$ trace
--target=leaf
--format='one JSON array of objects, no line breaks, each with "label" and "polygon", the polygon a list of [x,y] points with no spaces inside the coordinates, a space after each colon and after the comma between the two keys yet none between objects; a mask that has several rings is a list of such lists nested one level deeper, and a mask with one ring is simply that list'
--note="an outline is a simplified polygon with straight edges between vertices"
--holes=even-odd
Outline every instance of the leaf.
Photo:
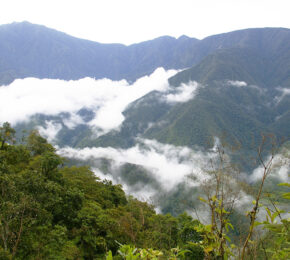
[{"label": "leaf", "polygon": [[290,192],[286,192],[288,193],[283,193],[282,196],[285,200],[286,199],[290,200]]},{"label": "leaf", "polygon": [[282,183],[278,184],[278,186],[285,186],[290,187],[290,183]]},{"label": "leaf", "polygon": [[225,210],[223,207],[222,212],[222,213],[229,214],[230,212]]},{"label": "leaf", "polygon": [[258,226],[263,224],[263,223],[256,221],[254,223],[254,227]]},{"label": "leaf", "polygon": [[280,211],[275,212],[272,216],[272,220],[273,218],[272,222],[274,222],[274,221],[278,215],[279,215]]},{"label": "leaf", "polygon": [[247,241],[251,244],[255,244],[255,241],[251,240],[249,240]]},{"label": "leaf", "polygon": [[199,200],[203,202],[208,203],[207,200],[201,197],[199,197]]},{"label": "leaf", "polygon": [[106,260],[113,260],[112,252],[110,250],[106,256]]},{"label": "leaf", "polygon": [[269,217],[271,218],[272,215],[270,210],[268,209],[270,208],[265,207],[267,208],[265,208],[267,212]]},{"label": "leaf", "polygon": [[234,230],[234,228],[232,224],[228,222],[227,224],[226,222],[226,228],[228,232],[228,227],[231,227],[232,230]]},{"label": "leaf", "polygon": [[211,246],[207,246],[209,247],[204,248],[204,250],[207,254],[208,253],[213,251],[213,247]]},{"label": "leaf", "polygon": [[231,239],[227,236],[225,236],[225,239],[229,242],[231,242]]}]

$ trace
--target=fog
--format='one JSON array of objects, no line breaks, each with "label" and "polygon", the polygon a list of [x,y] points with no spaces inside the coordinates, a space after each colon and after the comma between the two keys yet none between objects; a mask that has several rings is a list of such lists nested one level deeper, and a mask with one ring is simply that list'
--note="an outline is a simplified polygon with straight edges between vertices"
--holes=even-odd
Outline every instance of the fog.
[{"label": "fog", "polygon": [[[191,82],[182,85],[176,88],[171,87],[168,82],[169,78],[178,72],[175,70],[170,70],[166,71],[162,68],[157,68],[151,75],[142,77],[130,85],[126,80],[114,81],[107,79],[96,80],[91,78],[85,78],[74,81],[69,81],[50,79],[42,79],[32,78],[18,79],[9,85],[0,87],[0,94],[2,101],[0,104],[0,123],[7,121],[15,125],[22,122],[28,122],[35,115],[58,116],[62,123],[51,120],[47,120],[44,125],[38,127],[40,133],[46,137],[51,142],[55,139],[63,124],[71,130],[79,124],[86,124],[91,128],[97,137],[110,131],[120,129],[121,125],[125,118],[123,112],[129,104],[141,98],[145,95],[152,91],[158,91],[160,94],[160,102],[167,102],[173,105],[180,102],[186,102],[195,96],[200,85],[196,82]],[[93,117],[86,121],[77,113],[84,108],[92,113]]]},{"label": "fog", "polygon": [[[82,108],[88,108],[95,112],[95,117],[90,123],[90,125],[107,130],[118,128],[124,119],[123,112],[128,104],[154,90],[165,92],[169,89],[168,78],[174,75],[178,71],[172,70],[166,71],[162,68],[157,68],[151,75],[143,77],[139,79],[131,85],[125,80],[117,81],[113,81],[109,79],[103,79],[97,80],[90,78],[86,78],[74,81],[69,81],[50,79],[41,79],[33,78],[17,79],[8,86],[2,86],[0,89],[0,95],[2,100],[0,104],[0,114],[1,122],[9,121],[14,124],[24,121],[28,121],[31,116],[37,113],[47,115],[56,115],[62,112],[74,114]],[[72,123],[71,119],[68,124]]]},{"label": "fog", "polygon": [[62,126],[61,124],[52,122],[53,121],[46,121],[46,125],[44,127],[39,125],[38,130],[41,135],[46,137],[46,138],[49,142],[53,142],[55,139],[59,131],[61,130]]},{"label": "fog", "polygon": [[[70,129],[72,129],[81,124],[86,124],[93,129],[96,137],[112,130],[118,130],[125,119],[123,113],[129,104],[141,98],[152,91],[159,91],[160,102],[166,102],[173,106],[177,103],[189,101],[195,97],[203,86],[195,81],[172,88],[167,81],[178,71],[172,70],[166,71],[160,67],[150,75],[141,78],[131,84],[124,80],[114,81],[107,79],[96,80],[91,78],[86,78],[74,81],[29,78],[16,80],[8,86],[0,86],[0,95],[2,99],[0,106],[0,123],[8,121],[15,125],[22,122],[29,122],[33,115],[40,114],[51,116],[58,116],[62,119],[58,122],[53,119],[46,120],[44,124],[37,127],[41,135],[45,136],[49,142],[57,143],[57,136],[63,125]],[[84,162],[97,160],[104,158],[110,160],[111,165],[110,172],[105,172],[97,165],[91,165],[94,172],[98,177],[109,179],[115,183],[121,183],[127,193],[144,200],[164,195],[174,196],[172,192],[180,189],[179,185],[183,185],[183,192],[194,190],[200,192],[200,186],[210,179],[207,169],[210,162],[215,161],[217,155],[216,150],[219,140],[215,137],[215,143],[213,148],[207,151],[197,147],[191,148],[160,143],[155,140],[142,139],[138,138],[136,146],[126,149],[121,149],[110,147],[98,147],[78,149],[67,147],[57,150],[60,155],[68,158],[80,160]],[[126,164],[132,164],[146,170],[152,183],[139,183],[130,186],[120,175],[120,168]],[[282,167],[278,166],[281,161],[285,160],[285,156],[275,157],[274,164],[278,165],[271,175],[283,181],[288,181],[289,160]],[[240,208],[247,208],[251,203],[252,197],[240,191],[240,198],[237,202]],[[250,182],[256,182],[262,177],[263,169],[259,166],[249,177]],[[252,87],[244,81],[228,81],[226,85],[236,87]],[[92,113],[92,118],[85,120],[78,112],[85,108]],[[289,90],[281,89],[281,98],[289,94]],[[197,205],[196,209],[201,215],[204,210]],[[237,187],[234,180],[231,187]],[[162,120],[156,123],[162,125]]]},{"label": "fog", "polygon": [[[290,160],[290,152],[285,149],[284,153],[280,153],[274,156],[272,161],[270,164],[271,156],[270,156],[266,159],[264,163],[265,165],[269,165],[269,173],[267,178],[273,178],[281,182],[289,182],[289,178]],[[262,164],[255,169],[249,177],[250,182],[256,182],[262,179],[264,172],[265,169]]]},{"label": "fog", "polygon": [[[154,140],[142,139],[138,139],[139,143],[133,147],[128,149],[118,149],[110,147],[106,148],[99,147],[79,149],[75,149],[70,147],[60,149],[58,153],[64,157],[78,159],[85,161],[91,159],[106,158],[114,161],[115,165],[120,166],[126,163],[139,165],[149,170],[156,181],[161,185],[162,189],[167,191],[171,190],[181,182],[187,181],[186,177],[193,174],[196,178],[196,181],[190,185],[199,186],[201,182],[207,178],[206,174],[204,174],[202,170],[208,161],[216,155],[211,152],[202,152],[197,150],[193,150],[187,147],[183,147],[160,143]],[[96,172],[99,173],[100,169]]]}]

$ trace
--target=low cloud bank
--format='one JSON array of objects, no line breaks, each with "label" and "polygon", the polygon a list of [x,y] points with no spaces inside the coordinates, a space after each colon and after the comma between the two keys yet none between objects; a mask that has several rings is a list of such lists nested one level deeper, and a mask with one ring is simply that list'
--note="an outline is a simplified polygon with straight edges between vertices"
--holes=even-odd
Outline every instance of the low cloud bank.
[{"label": "low cloud bank", "polygon": [[117,81],[113,81],[109,79],[103,79],[97,80],[90,78],[86,78],[75,81],[69,81],[50,79],[38,79],[34,78],[18,79],[8,86],[2,86],[0,89],[0,95],[2,100],[0,104],[0,122],[9,121],[14,124],[19,122],[28,120],[33,114],[56,115],[62,112],[74,113],[83,108],[91,109],[96,112],[95,118],[90,123],[91,125],[105,129],[110,129],[118,127],[124,119],[122,113],[128,104],[154,90],[162,91],[166,91],[169,87],[167,79],[175,74],[175,70],[164,71],[161,67],[149,76],[142,77],[131,85],[126,80]]},{"label": "low cloud bank", "polygon": [[117,167],[127,163],[139,165],[150,171],[155,179],[161,186],[165,190],[170,190],[180,183],[186,181],[186,177],[193,174],[197,178],[193,185],[198,186],[207,176],[202,171],[209,159],[216,155],[212,153],[208,153],[192,150],[186,147],[178,147],[166,144],[162,144],[156,141],[152,140],[139,139],[139,144],[129,149],[116,149],[111,147],[105,148],[96,147],[92,148],[76,149],[68,147],[59,150],[59,154],[65,157],[70,158],[79,159],[84,161],[92,159],[105,158],[112,160]]},{"label": "low cloud bank", "polygon": [[[166,205],[182,199],[179,206],[193,215],[197,214],[206,221],[209,213],[202,215],[205,210],[205,205],[199,201],[198,196],[204,196],[205,188],[215,184],[210,173],[217,163],[219,165],[219,157],[216,148],[219,142],[217,138],[214,147],[207,151],[202,151],[197,148],[193,149],[186,147],[163,144],[154,140],[142,139],[138,139],[138,144],[131,148],[127,149],[117,149],[110,147],[104,148],[98,147],[92,148],[76,149],[69,147],[59,149],[58,152],[61,156],[86,162],[96,162],[103,158],[109,159],[111,166],[109,171],[103,172],[102,167],[95,164],[92,168],[96,175],[103,179],[109,179],[115,183],[121,183],[126,192],[142,200],[152,202],[162,211],[163,207]],[[228,191],[229,201],[233,199],[232,194],[235,198],[236,208],[243,213],[245,209],[250,208],[253,198],[244,193],[233,175],[228,180],[228,185],[225,187]],[[120,170],[126,163],[138,165],[147,170],[150,177],[150,181],[145,183],[137,181],[137,184],[130,185],[123,177]],[[129,183],[134,178],[138,178],[138,176],[129,175]],[[195,211],[191,213],[192,206],[193,201]],[[186,203],[183,198],[184,196],[188,197]],[[175,194],[177,194],[182,197],[177,198]]]},{"label": "low cloud bank", "polygon": [[[118,130],[125,118],[122,112],[127,108],[129,104],[152,91],[157,91],[161,94],[163,102],[175,103],[178,102],[185,102],[193,98],[199,85],[195,82],[191,82],[187,85],[183,84],[177,88],[170,87],[167,79],[177,73],[176,69],[166,71],[162,68],[157,68],[151,75],[142,77],[130,85],[126,80],[114,81],[107,79],[96,80],[91,78],[86,78],[74,81],[69,81],[50,79],[42,79],[32,78],[18,79],[9,85],[0,87],[0,94],[1,98],[0,109],[0,123],[8,121],[14,125],[23,122],[27,122],[34,114],[42,114],[48,116],[57,116],[62,113],[66,114],[66,117],[60,117],[61,121],[53,122],[46,122],[46,124],[38,129],[51,141],[56,135],[59,130],[60,122],[71,130],[79,124],[86,124],[96,130],[97,135],[101,135],[114,129]],[[81,115],[78,113],[82,108],[92,112],[93,117],[88,120],[84,121]]]},{"label": "low cloud bank", "polygon": [[[290,158],[290,151],[286,149],[284,149],[283,153],[278,154],[274,156],[269,173],[268,178],[273,178],[279,181],[285,182],[289,182],[289,178]],[[252,173],[249,178],[250,182],[256,182],[262,179],[264,172],[264,168],[261,164],[261,166],[257,167]],[[265,161],[266,166],[269,162],[271,157],[268,157]]]}]

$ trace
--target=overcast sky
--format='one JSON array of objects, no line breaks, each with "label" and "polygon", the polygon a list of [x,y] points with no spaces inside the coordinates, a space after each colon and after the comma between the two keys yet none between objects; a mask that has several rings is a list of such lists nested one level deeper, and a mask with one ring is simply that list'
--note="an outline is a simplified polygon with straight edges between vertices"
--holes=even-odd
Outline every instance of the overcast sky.
[{"label": "overcast sky", "polygon": [[116,42],[129,44],[155,38],[164,35],[178,37],[184,34],[201,39],[207,36],[239,29],[254,27],[283,27],[290,28],[290,0],[284,0],[0,0],[0,24],[10,23],[14,21],[28,21],[33,23],[42,24],[70,34],[79,37],[105,43]]}]

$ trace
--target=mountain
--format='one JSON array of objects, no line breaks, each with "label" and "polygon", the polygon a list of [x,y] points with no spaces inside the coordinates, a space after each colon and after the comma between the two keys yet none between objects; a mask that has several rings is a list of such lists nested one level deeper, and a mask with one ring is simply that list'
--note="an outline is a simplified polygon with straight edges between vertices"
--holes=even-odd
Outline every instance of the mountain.
[{"label": "mountain", "polygon": [[[279,139],[290,137],[290,30],[281,28],[248,29],[208,37],[200,41],[184,36],[178,39],[166,36],[142,43],[126,46],[119,44],[102,44],[75,38],[45,27],[26,23],[17,23],[0,27],[0,82],[7,84],[15,79],[29,77],[65,79],[77,79],[88,76],[98,78],[107,77],[114,80],[124,78],[131,82],[126,88],[145,88],[149,85],[158,84],[160,73],[156,78],[149,74],[160,66],[169,69],[181,69],[175,75],[167,80],[168,74],[161,69],[167,76],[163,83],[167,88],[156,88],[128,104],[125,109],[112,99],[106,103],[107,95],[119,95],[121,91],[116,92],[104,81],[98,81],[97,86],[106,88],[105,94],[93,91],[85,85],[93,81],[59,82],[48,80],[20,80],[7,87],[0,87],[1,93],[9,92],[7,100],[14,106],[0,108],[0,115],[6,116],[17,106],[26,111],[26,107],[35,113],[27,120],[19,121],[14,126],[18,134],[18,140],[24,140],[22,130],[36,129],[57,147],[59,153],[67,159],[65,163],[71,165],[89,165],[96,175],[122,184],[126,192],[143,199],[153,201],[160,212],[177,215],[185,211],[200,210],[199,196],[202,192],[200,185],[214,154],[213,145],[224,141],[234,147],[234,152],[227,148],[226,152],[231,162],[243,172],[248,180],[253,180],[253,171],[259,166],[252,161],[257,155],[256,149],[261,142],[261,133],[272,133]],[[101,119],[110,121],[121,116],[125,117],[120,126],[108,130],[92,123],[102,108],[109,111]],[[276,185],[288,170],[283,165],[285,173],[274,172],[269,182],[269,189],[278,191]],[[70,103],[70,98],[75,99],[77,109],[53,112],[58,103]],[[43,91],[52,97],[46,111],[41,106],[47,102],[38,95],[34,95],[38,88],[41,96]],[[43,101],[35,100],[36,107],[26,103],[26,96],[33,103],[32,98],[39,98]],[[121,83],[114,83],[116,87],[129,94]],[[99,102],[86,104],[87,96]],[[263,154],[265,159],[269,151],[267,146]],[[283,159],[289,164],[287,152]],[[142,79],[135,80],[142,75],[149,75]],[[37,83],[34,87],[29,86],[33,81]],[[78,95],[69,95],[76,90]],[[14,109],[19,115],[23,111]],[[18,83],[21,88],[15,88]],[[45,91],[54,88],[52,92]]]},{"label": "mountain", "polygon": [[123,78],[132,81],[143,75],[147,75],[159,66],[169,69],[187,68],[170,78],[171,94],[178,93],[180,86],[190,84],[194,81],[198,82],[199,86],[193,98],[184,102],[164,102],[164,93],[156,91],[148,94],[129,105],[123,113],[125,119],[120,128],[97,137],[87,123],[95,116],[93,112],[86,108],[80,110],[78,114],[84,122],[71,129],[61,122],[70,118],[66,113],[55,116],[36,115],[29,124],[16,126],[16,128],[31,127],[38,125],[45,125],[45,121],[54,121],[63,126],[58,135],[58,144],[62,146],[69,145],[75,147],[118,147],[127,148],[136,145],[136,137],[155,139],[163,143],[192,147],[197,146],[206,147],[212,137],[226,134],[229,142],[241,142],[247,152],[253,144],[253,138],[258,143],[261,132],[271,132],[280,137],[288,137],[290,128],[289,95],[282,89],[290,89],[290,30],[283,28],[246,29],[212,36],[199,40],[183,36],[177,39],[167,36],[128,46],[117,44],[103,44],[75,38],[60,32],[45,27],[24,22],[0,26],[0,82],[8,83],[17,78],[32,77],[44,78],[75,79],[87,76],[97,78],[107,77],[114,80]]},{"label": "mountain", "polygon": [[[100,137],[93,142],[90,140],[77,143],[81,146],[98,146],[129,147],[134,144],[134,137],[139,136],[157,140],[163,143],[191,146],[199,145],[205,147],[213,136],[220,136],[226,134],[230,142],[237,141],[241,142],[246,150],[252,149],[254,139],[259,144],[260,134],[272,132],[281,137],[289,137],[289,109],[290,99],[289,95],[285,95],[278,101],[277,97],[281,96],[281,86],[290,88],[289,78],[280,71],[271,66],[272,62],[266,56],[257,54],[254,50],[240,47],[220,50],[204,58],[201,62],[189,69],[180,72],[169,80],[170,84],[176,88],[182,84],[187,84],[191,81],[198,81],[201,85],[196,96],[187,102],[172,104],[162,101],[162,94],[158,92],[152,92],[130,105],[124,113],[125,118],[120,131],[113,131]],[[280,63],[281,70],[286,71],[288,61],[290,57],[284,56],[286,63]],[[285,76],[279,77],[282,73]],[[273,55],[277,55],[274,51]]]},{"label": "mountain", "polygon": [[[192,242],[200,243],[201,238],[195,236],[193,225],[197,224],[202,233],[206,230],[189,216],[179,214],[185,211],[204,222],[210,221],[210,214],[204,206],[219,204],[228,205],[232,214],[226,217],[225,227],[231,222],[237,228],[228,234],[234,243],[240,244],[243,233],[239,230],[248,230],[248,221],[245,217],[245,210],[254,207],[252,212],[256,212],[258,203],[252,205],[253,198],[261,198],[262,205],[269,205],[263,197],[278,198],[279,207],[287,212],[289,203],[280,197],[287,189],[276,184],[289,182],[290,144],[290,29],[279,28],[248,29],[212,36],[199,40],[183,36],[177,39],[166,36],[149,41],[128,46],[117,44],[103,44],[79,39],[45,27],[24,22],[0,26],[0,135],[1,175],[4,207],[3,224],[12,232],[4,232],[0,253],[5,259],[26,256],[55,259],[60,258],[101,259],[109,249],[116,253],[120,244],[133,244],[140,248],[153,248],[168,252],[172,247],[186,249],[183,244],[190,240],[190,248],[199,255],[201,251]],[[265,141],[259,160],[255,162],[258,147],[261,143],[261,133],[272,133],[277,139],[271,137]],[[278,139],[277,156],[269,160],[269,147]],[[160,215],[156,215],[152,207],[127,195],[133,195],[143,200],[153,202]],[[101,80],[85,79],[72,82],[51,79],[75,80],[84,77],[102,78],[107,77],[113,80]],[[260,192],[260,175],[264,171],[268,178],[262,182],[264,196]],[[1,125],[4,117],[12,120],[18,136],[8,123]],[[272,249],[273,237],[269,232],[270,242],[263,238],[267,248]],[[179,69],[176,73],[155,68],[162,66],[166,69]],[[18,80],[26,77],[51,78],[46,80],[32,79]],[[225,211],[218,207],[214,211],[221,220],[219,213]],[[111,81],[126,78],[129,83]],[[280,146],[279,141],[283,138],[289,141]],[[264,245],[257,254],[264,255]],[[21,131],[39,129],[28,134]],[[41,135],[45,136],[54,146],[50,145]],[[200,259],[192,255],[187,259]],[[261,160],[267,167],[261,167]],[[202,198],[208,198],[205,205]],[[96,175],[105,180],[101,182]],[[176,218],[165,213],[172,213]]]},{"label": "mountain", "polygon": [[[62,79],[67,80],[77,79],[85,77],[102,78],[106,77],[115,80],[125,79],[133,81],[142,76],[150,74],[158,67],[163,67],[167,69],[181,69],[190,67],[198,63],[204,58],[217,50],[237,47],[250,48],[267,56],[275,58],[275,68],[281,62],[287,62],[281,53],[289,53],[289,30],[282,28],[248,29],[209,37],[199,40],[183,36],[177,39],[168,36],[164,36],[153,40],[127,46],[120,44],[104,44],[76,38],[46,27],[25,22],[0,26],[0,84],[9,84],[15,79],[29,77]],[[279,69],[281,76],[289,77],[289,62],[288,67]]]},{"label": "mountain", "polygon": [[154,40],[128,46],[120,44],[104,44],[76,38],[55,30],[26,22],[4,25],[0,26],[0,83],[7,84],[18,78],[32,77],[43,78],[52,78],[70,80],[86,77],[101,78],[105,77],[116,80],[124,79],[133,80],[139,77],[150,73],[158,67],[173,68],[181,68],[187,65],[188,61],[183,58],[190,48],[196,44],[199,40],[186,37],[177,39],[167,36],[158,38]]}]

